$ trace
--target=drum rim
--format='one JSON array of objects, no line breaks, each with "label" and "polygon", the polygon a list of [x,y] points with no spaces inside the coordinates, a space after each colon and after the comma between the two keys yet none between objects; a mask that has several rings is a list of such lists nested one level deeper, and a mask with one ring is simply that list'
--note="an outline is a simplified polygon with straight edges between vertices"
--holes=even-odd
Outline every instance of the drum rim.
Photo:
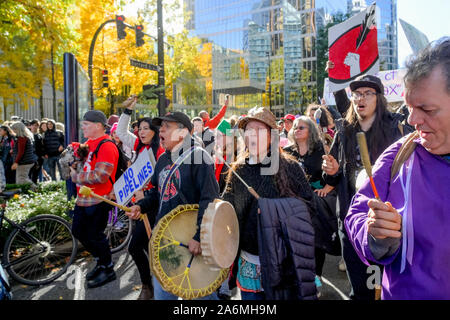
[{"label": "drum rim", "polygon": [[162,236],[167,227],[174,218],[180,214],[186,211],[198,210],[199,206],[198,204],[186,204],[184,205],[178,205],[177,207],[160,219],[153,231],[152,234],[149,245],[150,253],[150,267],[154,276],[156,277],[165,290],[184,299],[194,299],[203,297],[211,294],[216,291],[227,278],[230,268],[221,269],[215,281],[207,287],[196,289],[188,289],[182,288],[174,284],[172,279],[167,275],[160,262],[159,255],[159,251],[154,247],[159,247]]}]

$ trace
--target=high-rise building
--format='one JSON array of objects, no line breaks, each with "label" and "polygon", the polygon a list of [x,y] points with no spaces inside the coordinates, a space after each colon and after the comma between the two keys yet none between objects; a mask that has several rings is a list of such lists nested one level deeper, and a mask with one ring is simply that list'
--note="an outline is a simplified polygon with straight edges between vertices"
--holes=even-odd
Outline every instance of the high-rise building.
[{"label": "high-rise building", "polygon": [[[212,44],[212,106],[217,107],[225,94],[231,94],[238,113],[257,105],[269,106],[278,117],[289,112],[299,112],[310,102],[317,100],[316,65],[317,67],[316,38],[318,29],[331,21],[331,15],[338,11],[356,14],[371,4],[364,0],[189,0],[185,0],[186,15],[185,26],[192,34]],[[379,31],[378,35],[381,65],[382,69],[397,69],[397,0],[377,0],[380,16],[378,20]]]},{"label": "high-rise building", "polygon": [[235,107],[248,109],[256,105],[271,107],[274,113],[281,116],[286,112],[297,110],[317,97],[315,84],[316,70],[314,0],[249,0],[245,1],[203,0],[187,0],[184,7],[191,10],[185,23],[191,34],[214,44],[212,52],[213,105],[218,105],[221,96],[228,94],[234,95]]}]

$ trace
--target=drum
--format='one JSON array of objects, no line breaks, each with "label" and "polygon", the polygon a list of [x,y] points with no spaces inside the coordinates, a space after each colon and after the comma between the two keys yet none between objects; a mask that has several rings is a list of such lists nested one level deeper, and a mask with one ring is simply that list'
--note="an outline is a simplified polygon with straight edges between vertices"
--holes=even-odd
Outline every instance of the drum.
[{"label": "drum", "polygon": [[215,201],[209,204],[202,218],[201,231],[201,244],[202,254],[206,264],[210,264],[211,268],[215,268],[219,269],[224,268],[229,268],[233,263],[238,251],[239,237],[239,226],[236,213],[232,205],[228,202],[217,199]]},{"label": "drum", "polygon": [[198,205],[192,205],[188,204],[179,206],[160,219],[153,231],[149,245],[150,259],[150,266],[153,273],[156,277],[164,290],[184,299],[197,299],[211,294],[217,290],[227,277],[229,272],[229,268],[217,268],[216,264],[212,269],[210,265],[206,264],[202,255],[194,256],[190,253],[187,246],[188,242],[192,239],[196,232],[198,209]]}]

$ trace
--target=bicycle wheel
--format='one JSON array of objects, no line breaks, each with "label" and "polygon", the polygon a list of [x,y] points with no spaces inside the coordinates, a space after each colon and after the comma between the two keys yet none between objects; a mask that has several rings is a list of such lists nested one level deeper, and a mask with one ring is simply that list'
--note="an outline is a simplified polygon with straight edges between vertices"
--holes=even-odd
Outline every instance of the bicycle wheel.
[{"label": "bicycle wheel", "polygon": [[117,208],[113,208],[109,213],[108,223],[105,229],[105,233],[110,245],[111,253],[115,253],[123,249],[128,243],[131,238],[133,226],[132,219],[127,216],[123,210],[118,210]]},{"label": "bicycle wheel", "polygon": [[42,285],[47,284],[64,274],[69,266],[75,258],[77,250],[77,241],[72,234],[70,225],[67,221],[60,217],[52,215],[41,215],[30,218],[21,224],[25,231],[16,228],[9,236],[4,247],[3,258],[5,268],[12,278],[21,283],[29,285]]}]

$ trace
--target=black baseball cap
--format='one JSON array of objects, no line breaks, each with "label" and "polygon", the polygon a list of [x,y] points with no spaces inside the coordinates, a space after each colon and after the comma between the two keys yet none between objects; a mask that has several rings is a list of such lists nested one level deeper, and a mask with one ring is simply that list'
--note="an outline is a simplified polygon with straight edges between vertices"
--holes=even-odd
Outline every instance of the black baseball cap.
[{"label": "black baseball cap", "polygon": [[165,116],[159,117],[157,117],[152,120],[152,124],[156,126],[161,126],[162,121],[175,122],[177,122],[183,124],[190,131],[192,131],[193,127],[193,126],[188,116],[181,112],[180,112],[174,111],[176,112],[168,112]]},{"label": "black baseball cap", "polygon": [[367,87],[375,89],[378,93],[384,94],[384,86],[379,78],[375,76],[371,75],[364,75],[357,77],[355,80],[350,83],[350,87],[351,91],[355,91],[357,89],[361,87]]},{"label": "black baseball cap", "polygon": [[105,115],[102,111],[96,110],[91,110],[87,112],[86,112],[83,117],[83,121],[88,121],[92,122],[101,123],[106,127],[110,127],[107,122],[107,119]]}]

